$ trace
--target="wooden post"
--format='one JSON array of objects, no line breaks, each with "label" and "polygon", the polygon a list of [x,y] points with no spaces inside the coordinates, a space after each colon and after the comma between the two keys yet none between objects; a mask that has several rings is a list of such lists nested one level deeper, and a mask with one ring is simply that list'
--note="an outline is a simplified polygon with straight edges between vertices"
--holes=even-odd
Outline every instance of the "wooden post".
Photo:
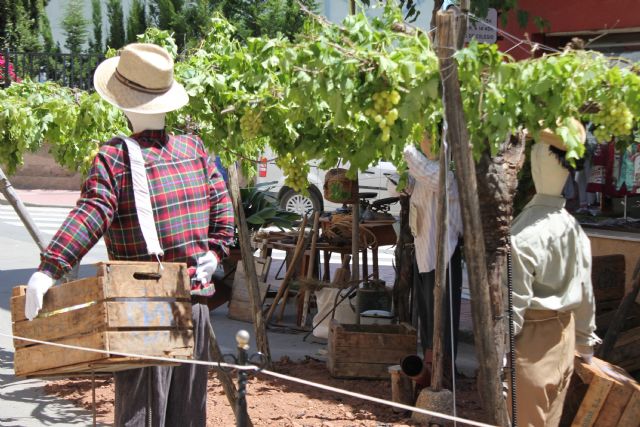
[{"label": "wooden post", "polygon": [[[359,270],[359,225],[360,221],[359,216],[359,200],[358,195],[355,202],[352,205],[352,263],[351,280],[356,289],[360,288],[358,284],[360,279]],[[360,306],[359,297],[356,293],[356,324],[360,325],[360,313],[361,309]],[[367,251],[366,244],[364,250]]]},{"label": "wooden post", "polygon": [[[307,279],[311,279],[315,268],[316,260],[317,243],[319,231],[319,222],[320,212],[316,211],[314,214],[312,233],[312,238],[310,250],[309,262],[307,268]],[[302,314],[299,326],[304,328],[306,325],[309,308],[311,289],[304,290],[304,297]]]},{"label": "wooden post", "polygon": [[393,305],[397,317],[400,322],[411,323],[410,295],[413,282],[413,272],[412,253],[408,246],[413,245],[413,237],[409,225],[409,214],[410,196],[401,193],[399,203],[401,207],[400,212],[400,230],[395,251],[396,271],[396,276],[393,289]]},{"label": "wooden post", "polygon": [[25,207],[17,195],[11,184],[1,168],[0,169],[0,191],[13,208],[18,215],[41,252],[47,248],[43,237],[34,221],[32,219]]},{"label": "wooden post", "polygon": [[252,315],[256,336],[256,342],[258,351],[264,354],[266,358],[268,367],[271,365],[271,358],[267,335],[265,322],[262,314],[260,294],[251,245],[249,231],[245,216],[240,193],[237,166],[231,165],[229,168],[229,179],[230,193],[234,209],[239,237],[239,242],[246,275],[249,278],[248,289]]},{"label": "wooden post", "polygon": [[[308,217],[305,215],[301,223],[297,242],[291,259],[291,263],[288,267],[284,277],[280,284],[280,286],[272,304],[265,317],[267,325],[269,323],[278,303],[283,297],[283,296],[288,289],[289,283],[305,251],[306,244],[306,240],[304,235]],[[286,300],[283,300],[283,304],[286,304]]]},{"label": "wooden post", "polygon": [[434,391],[438,391],[442,388],[443,368],[443,326],[445,327],[443,319],[443,296],[445,292],[447,284],[446,277],[446,271],[448,260],[446,248],[448,244],[448,209],[447,202],[448,195],[446,178],[448,170],[447,151],[445,145],[441,144],[440,150],[439,167],[439,184],[437,222],[438,226],[437,233],[437,245],[434,294],[433,355],[432,361],[433,367],[433,372],[431,380],[431,387]]},{"label": "wooden post", "polygon": [[[465,259],[468,269],[474,329],[475,345],[479,361],[479,392],[483,399],[484,406],[491,418],[490,422],[499,425],[509,425],[509,420],[505,400],[502,395],[501,372],[502,357],[498,355],[497,346],[498,340],[504,340],[504,336],[494,337],[494,320],[492,315],[490,293],[485,257],[485,245],[478,199],[475,169],[466,122],[464,115],[458,76],[458,65],[453,55],[464,37],[463,33],[466,29],[466,15],[450,12],[438,12],[437,17],[436,43],[443,85],[443,97],[444,111],[448,127],[447,134],[456,166],[455,171],[460,194],[461,210],[464,228],[464,247]],[[468,1],[464,1],[461,8],[464,13],[468,10]]]}]

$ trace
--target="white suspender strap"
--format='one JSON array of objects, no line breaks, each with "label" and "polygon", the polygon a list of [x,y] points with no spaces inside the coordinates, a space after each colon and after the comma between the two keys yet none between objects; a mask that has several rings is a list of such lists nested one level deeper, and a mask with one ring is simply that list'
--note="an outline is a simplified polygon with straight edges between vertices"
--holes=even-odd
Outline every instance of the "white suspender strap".
[{"label": "white suspender strap", "polygon": [[145,166],[140,147],[137,141],[127,137],[121,136],[127,145],[129,155],[133,187],[136,209],[143,236],[147,247],[148,254],[158,257],[164,254],[160,244],[152,209],[150,196],[149,185]]}]

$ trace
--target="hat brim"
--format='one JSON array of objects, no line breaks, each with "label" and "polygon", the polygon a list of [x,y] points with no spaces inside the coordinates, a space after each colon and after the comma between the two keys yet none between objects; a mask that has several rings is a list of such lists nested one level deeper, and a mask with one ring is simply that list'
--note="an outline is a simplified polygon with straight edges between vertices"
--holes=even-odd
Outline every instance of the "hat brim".
[{"label": "hat brim", "polygon": [[189,100],[188,94],[182,85],[174,80],[173,83],[167,92],[160,94],[151,94],[138,91],[127,86],[120,82],[115,76],[115,71],[120,59],[116,56],[103,61],[97,68],[94,74],[94,86],[98,94],[105,100],[111,104],[124,111],[142,114],[154,114],[163,113],[176,110],[187,104]]},{"label": "hat brim", "polygon": [[[539,135],[538,142],[544,143],[557,148],[563,151],[567,151],[567,147],[563,139],[549,129],[548,128],[541,131]],[[579,139],[583,145],[586,140],[586,131],[583,125],[577,119],[571,118],[572,125],[579,130],[580,134]]]}]

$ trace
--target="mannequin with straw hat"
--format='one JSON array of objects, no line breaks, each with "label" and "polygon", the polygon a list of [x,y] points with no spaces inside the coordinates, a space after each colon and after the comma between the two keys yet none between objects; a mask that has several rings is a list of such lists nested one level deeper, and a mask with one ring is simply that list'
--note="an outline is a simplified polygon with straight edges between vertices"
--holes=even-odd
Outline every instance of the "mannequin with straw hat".
[{"label": "mannequin with straw hat", "polygon": [[[233,210],[223,179],[199,138],[192,135],[173,135],[165,131],[165,114],[184,106],[188,101],[186,90],[173,78],[173,60],[165,49],[151,44],[131,44],[124,47],[118,56],[103,61],[94,72],[94,86],[101,97],[124,112],[130,123],[132,135],[115,137],[102,145],[82,188],[81,197],[41,257],[40,265],[29,281],[24,314],[30,319],[35,318],[42,307],[43,296],[55,281],[77,263],[103,235],[111,260],[186,262],[194,274],[191,290],[194,333],[194,359],[207,360],[209,311],[205,300],[215,292],[210,278],[233,239]],[[206,424],[207,366],[186,364],[178,366],[161,366],[117,372],[115,376],[115,424],[119,426],[154,425],[202,426]]]},{"label": "mannequin with straw hat", "polygon": [[[531,150],[531,168],[536,194],[514,221],[511,230],[511,245],[513,276],[514,329],[516,334],[516,372],[518,419],[520,425],[543,426],[557,426],[560,420],[564,400],[573,370],[574,354],[576,349],[585,361],[590,362],[593,354],[592,346],[601,341],[595,334],[595,308],[591,279],[591,253],[589,240],[579,224],[564,208],[565,201],[561,194],[569,172],[563,164],[563,154],[566,150],[563,139],[549,130],[544,130]],[[585,140],[584,127],[575,120],[573,125],[581,131],[581,142]]]}]

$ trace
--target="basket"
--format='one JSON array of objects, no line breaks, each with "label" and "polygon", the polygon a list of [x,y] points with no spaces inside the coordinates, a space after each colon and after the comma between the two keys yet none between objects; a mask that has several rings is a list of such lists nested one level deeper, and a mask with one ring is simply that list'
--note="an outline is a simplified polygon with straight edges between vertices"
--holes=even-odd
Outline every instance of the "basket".
[{"label": "basket", "polygon": [[324,198],[335,203],[356,203],[358,199],[358,181],[347,178],[347,169],[335,168],[328,171],[326,175],[323,188],[324,192]]}]

